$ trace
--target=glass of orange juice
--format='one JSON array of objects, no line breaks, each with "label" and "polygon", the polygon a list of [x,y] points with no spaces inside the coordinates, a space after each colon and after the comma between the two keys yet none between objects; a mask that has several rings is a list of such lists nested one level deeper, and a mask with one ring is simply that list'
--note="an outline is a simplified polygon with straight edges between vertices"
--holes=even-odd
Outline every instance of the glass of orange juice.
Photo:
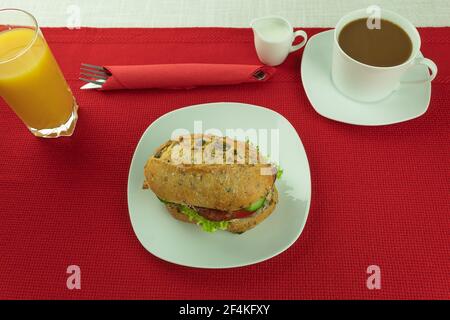
[{"label": "glass of orange juice", "polygon": [[0,9],[0,95],[34,135],[40,137],[50,137],[69,136],[73,133],[77,119],[77,104],[67,83],[33,16],[25,11],[18,9]]}]

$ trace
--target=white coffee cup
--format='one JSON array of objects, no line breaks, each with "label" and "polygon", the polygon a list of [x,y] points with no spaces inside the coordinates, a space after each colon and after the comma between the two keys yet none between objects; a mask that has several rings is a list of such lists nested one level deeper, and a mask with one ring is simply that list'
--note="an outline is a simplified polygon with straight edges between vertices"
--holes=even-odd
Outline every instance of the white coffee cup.
[{"label": "white coffee cup", "polygon": [[[307,41],[307,35],[304,31],[300,30],[294,32],[293,28],[287,20],[278,16],[268,16],[253,20],[250,25],[252,27],[254,34],[254,43],[259,60],[263,63],[270,66],[276,66],[281,64],[285,60],[289,53],[293,52],[303,47]],[[296,45],[292,44],[297,36],[303,37],[303,41]]]},{"label": "white coffee cup", "polygon": [[420,36],[417,30],[408,20],[393,12],[386,10],[381,10],[381,18],[394,23],[403,29],[411,39],[412,45],[412,53],[407,61],[399,65],[388,67],[380,67],[368,65],[357,61],[346,54],[340,47],[338,42],[339,34],[344,26],[352,21],[363,18],[372,18],[370,14],[364,8],[350,13],[341,18],[337,24],[334,33],[333,57],[332,66],[332,79],[334,84],[339,91],[345,95],[356,100],[364,102],[372,102],[380,100],[389,95],[403,84],[408,82],[402,80],[402,77],[407,70],[418,65],[425,65],[431,72],[428,78],[415,81],[413,82],[424,82],[431,81],[437,76],[437,66],[432,60],[425,58],[419,56],[421,41]]}]

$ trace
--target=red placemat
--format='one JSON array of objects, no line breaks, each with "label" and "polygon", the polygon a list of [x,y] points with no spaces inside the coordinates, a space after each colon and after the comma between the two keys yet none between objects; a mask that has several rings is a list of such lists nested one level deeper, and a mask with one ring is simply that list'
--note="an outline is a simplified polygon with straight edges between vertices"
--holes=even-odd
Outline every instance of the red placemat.
[{"label": "red placemat", "polygon": [[[107,64],[183,63],[187,62],[258,64],[254,50],[251,30],[219,28],[161,29],[69,29],[44,29],[44,33],[72,88],[80,106],[77,128],[73,137],[54,140],[38,139],[29,134],[5,103],[0,102],[0,191],[1,197],[0,250],[0,298],[63,299],[91,298],[202,299],[307,299],[450,298],[450,108],[450,28],[421,28],[424,55],[434,60],[439,68],[439,74],[433,83],[431,103],[426,115],[406,123],[379,127],[359,127],[331,121],[318,115],[310,105],[303,90],[299,73],[301,50],[291,55],[271,81],[261,84],[200,88],[192,90],[150,90],[111,92],[80,91],[78,77],[80,63]],[[268,107],[284,115],[298,131],[308,155],[312,178],[312,202],[308,221],[301,237],[291,248],[275,258],[253,266],[224,270],[202,270],[178,266],[160,260],[143,249],[133,232],[127,210],[127,176],[132,154],[141,135],[150,123],[166,112],[188,105],[218,101],[238,101]],[[381,290],[366,289],[366,268],[373,264],[381,267]],[[73,264],[81,267],[81,290],[68,290],[66,268]],[[324,29],[306,29],[310,36]]]}]

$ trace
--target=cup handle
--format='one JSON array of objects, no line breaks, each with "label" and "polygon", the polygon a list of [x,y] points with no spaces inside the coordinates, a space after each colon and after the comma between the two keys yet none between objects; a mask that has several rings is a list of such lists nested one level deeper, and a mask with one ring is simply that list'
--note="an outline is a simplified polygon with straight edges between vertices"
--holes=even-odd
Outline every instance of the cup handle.
[{"label": "cup handle", "polygon": [[411,66],[411,68],[418,65],[424,65],[430,70],[430,74],[428,78],[427,79],[419,80],[406,81],[402,80],[401,83],[407,83],[405,84],[412,83],[419,83],[430,82],[434,80],[437,74],[438,70],[437,65],[431,60],[427,58],[419,57],[417,57],[413,62]]},{"label": "cup handle", "polygon": [[308,38],[306,32],[302,30],[298,30],[294,32],[293,37],[293,42],[298,36],[302,36],[304,38],[302,42],[296,45],[292,45],[289,52],[293,52],[298,50],[303,47],[306,43]]}]

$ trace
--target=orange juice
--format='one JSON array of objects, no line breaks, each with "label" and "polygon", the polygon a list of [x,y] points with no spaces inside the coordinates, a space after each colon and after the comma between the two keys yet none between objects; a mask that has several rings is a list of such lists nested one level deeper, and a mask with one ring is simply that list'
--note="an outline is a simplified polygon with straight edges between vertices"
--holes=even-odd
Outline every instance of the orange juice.
[{"label": "orange juice", "polygon": [[28,28],[17,28],[0,32],[0,95],[12,109],[30,129],[47,129],[56,128],[66,123],[71,116],[74,106],[74,98],[44,38],[36,30]]}]

